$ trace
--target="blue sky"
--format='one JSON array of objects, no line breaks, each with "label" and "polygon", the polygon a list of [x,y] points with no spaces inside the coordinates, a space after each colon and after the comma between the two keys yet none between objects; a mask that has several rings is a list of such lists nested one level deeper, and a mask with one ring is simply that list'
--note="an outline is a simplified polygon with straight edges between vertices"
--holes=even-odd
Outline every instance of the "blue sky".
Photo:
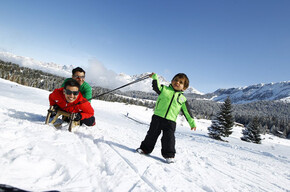
[{"label": "blue sky", "polygon": [[219,88],[227,88],[244,86],[261,83],[289,81],[290,63],[290,0],[203,0],[198,1],[190,0],[180,0],[176,1],[164,0],[105,0],[99,1],[77,0],[0,0],[0,52],[10,52],[17,55],[29,57],[46,62],[52,62],[63,65],[74,65],[86,68],[89,60],[94,59],[100,62],[108,69],[118,73],[122,72],[129,75],[140,74],[146,72],[155,72],[170,80],[177,72],[183,72],[187,74],[190,80],[190,85],[200,91],[206,93],[212,92]]}]

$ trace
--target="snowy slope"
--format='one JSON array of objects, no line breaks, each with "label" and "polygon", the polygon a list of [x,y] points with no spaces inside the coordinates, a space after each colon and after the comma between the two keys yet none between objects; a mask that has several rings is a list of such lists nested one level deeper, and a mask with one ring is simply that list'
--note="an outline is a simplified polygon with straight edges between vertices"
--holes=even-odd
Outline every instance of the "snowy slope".
[{"label": "snowy slope", "polygon": [[279,100],[287,102],[290,102],[290,81],[286,81],[284,82],[274,83],[264,84],[260,84],[243,87],[227,89],[219,89],[212,94],[215,95],[212,99],[212,100],[217,101],[222,101],[222,102],[229,96],[230,96],[232,103],[240,104],[243,103],[247,103],[256,101],[267,100]]},{"label": "snowy slope", "polygon": [[[197,120],[197,132],[191,131],[184,118],[178,117],[176,137],[176,164],[166,164],[160,154],[160,138],[158,141],[156,147],[151,156],[143,156],[134,152],[145,136],[151,119],[152,110],[137,106],[93,100],[92,105],[95,110],[97,125],[91,128],[83,127],[78,127],[75,133],[67,132],[64,125],[63,130],[56,130],[51,126],[43,124],[48,108],[48,98],[49,92],[16,84],[0,78],[0,171],[0,184],[6,184],[32,191],[57,190],[67,192],[118,191],[205,191],[209,192],[218,191],[290,191],[290,141],[267,135],[260,145],[243,142],[239,139],[242,130],[236,126],[231,137],[226,139],[229,143],[216,141],[207,137],[208,120]],[[127,113],[130,118],[126,117]]]}]

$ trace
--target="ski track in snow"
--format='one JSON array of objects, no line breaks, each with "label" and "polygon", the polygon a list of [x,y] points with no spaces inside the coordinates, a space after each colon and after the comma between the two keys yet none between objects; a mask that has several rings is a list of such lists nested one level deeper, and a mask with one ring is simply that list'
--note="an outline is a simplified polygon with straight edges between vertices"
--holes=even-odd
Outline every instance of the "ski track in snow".
[{"label": "ski track in snow", "polygon": [[239,139],[241,128],[235,127],[233,136],[225,139],[230,142],[221,142],[210,139],[207,135],[208,120],[197,120],[197,132],[191,131],[184,118],[178,118],[176,136],[176,163],[166,164],[161,155],[161,144],[159,138],[153,152],[148,156],[139,154],[135,152],[147,133],[153,112],[152,109],[131,105],[93,100],[92,105],[95,110],[95,115],[97,124],[93,127],[77,127],[74,133],[67,132],[67,125],[56,131],[51,125],[43,125],[48,107],[48,98],[49,92],[19,85],[5,80],[0,79],[0,117],[2,121],[0,128],[0,183],[11,185],[27,190],[36,191],[58,190],[63,191],[155,191],[163,192],[168,191],[204,191],[208,192],[221,191],[290,191],[290,141],[271,136],[272,139],[266,139],[262,141],[263,145],[258,145],[244,142]]}]

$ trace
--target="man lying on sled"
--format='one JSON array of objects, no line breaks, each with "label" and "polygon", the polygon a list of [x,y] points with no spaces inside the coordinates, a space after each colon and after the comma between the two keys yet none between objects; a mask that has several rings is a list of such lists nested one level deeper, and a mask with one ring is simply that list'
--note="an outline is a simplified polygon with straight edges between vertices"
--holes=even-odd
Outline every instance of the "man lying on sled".
[{"label": "man lying on sled", "polygon": [[69,79],[71,80],[66,81],[64,87],[56,89],[49,95],[49,98],[50,106],[54,106],[54,114],[51,115],[53,116],[56,114],[58,110],[61,110],[70,113],[75,113],[74,118],[71,120],[76,121],[80,121],[80,125],[84,124],[88,126],[94,126],[95,124],[94,110],[91,106],[90,102],[87,101],[82,95],[79,90],[80,90],[80,86],[78,82],[73,79]]}]

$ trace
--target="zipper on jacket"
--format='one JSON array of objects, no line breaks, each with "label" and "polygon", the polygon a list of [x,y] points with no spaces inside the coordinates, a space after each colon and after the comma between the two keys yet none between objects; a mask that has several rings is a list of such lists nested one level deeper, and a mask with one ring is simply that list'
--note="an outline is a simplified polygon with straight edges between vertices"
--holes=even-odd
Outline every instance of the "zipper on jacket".
[{"label": "zipper on jacket", "polygon": [[164,118],[166,118],[172,103],[175,96],[175,93],[174,93],[169,105]]}]

